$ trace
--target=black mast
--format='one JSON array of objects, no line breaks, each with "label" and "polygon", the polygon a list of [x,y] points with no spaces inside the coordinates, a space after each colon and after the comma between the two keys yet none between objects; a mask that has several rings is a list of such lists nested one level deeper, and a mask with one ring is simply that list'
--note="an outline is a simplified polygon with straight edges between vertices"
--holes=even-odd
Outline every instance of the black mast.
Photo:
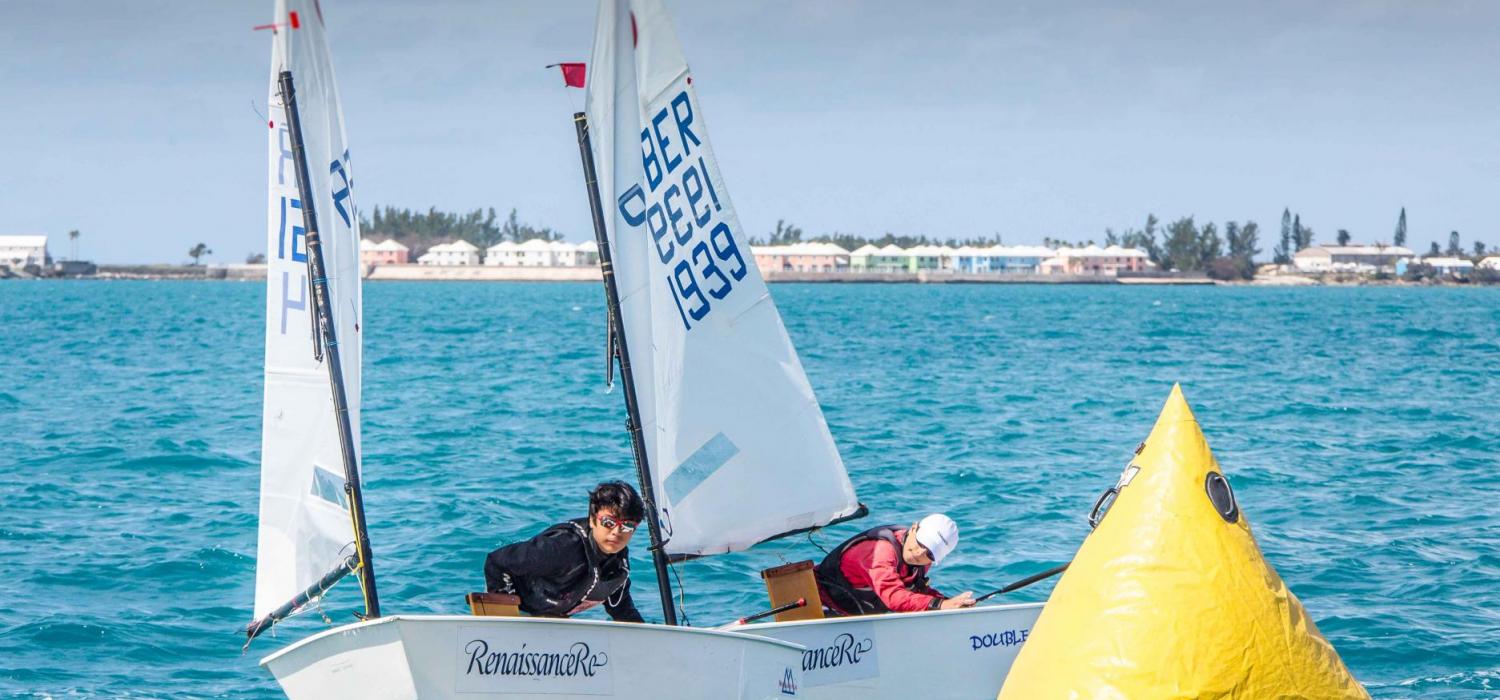
[{"label": "black mast", "polygon": [[676,625],[677,621],[667,569],[667,559],[662,538],[648,458],[643,440],[639,410],[627,344],[624,339],[624,332],[617,289],[597,179],[586,115],[579,111],[574,117],[599,255],[599,261],[606,292],[610,341],[608,351],[619,364],[628,417],[627,426],[631,437],[641,494],[646,508],[652,556],[660,591],[665,625]]},{"label": "black mast", "polygon": [[354,445],[326,270],[324,263],[311,183],[291,71],[285,70],[279,74],[279,84],[286,115],[303,214],[314,331],[313,344],[314,357],[327,361],[346,483],[345,487],[355,538],[356,551],[354,561],[343,560],[319,582],[283,606],[247,627],[247,634],[251,639],[283,617],[351,571],[358,574],[366,608],[365,619],[378,618],[380,613],[371,553],[364,515],[361,485]]}]

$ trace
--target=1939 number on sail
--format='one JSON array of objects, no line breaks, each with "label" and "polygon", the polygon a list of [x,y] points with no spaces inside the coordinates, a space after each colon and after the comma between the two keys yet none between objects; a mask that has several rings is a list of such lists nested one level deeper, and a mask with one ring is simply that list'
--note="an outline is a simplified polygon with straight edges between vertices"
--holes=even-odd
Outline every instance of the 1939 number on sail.
[{"label": "1939 number on sail", "polygon": [[729,223],[723,215],[724,208],[705,158],[713,158],[693,127],[693,101],[685,88],[652,114],[640,135],[646,188],[636,183],[617,199],[619,213],[631,227],[645,226],[665,275],[685,331],[691,331],[695,323],[703,321],[748,273],[748,264]]}]

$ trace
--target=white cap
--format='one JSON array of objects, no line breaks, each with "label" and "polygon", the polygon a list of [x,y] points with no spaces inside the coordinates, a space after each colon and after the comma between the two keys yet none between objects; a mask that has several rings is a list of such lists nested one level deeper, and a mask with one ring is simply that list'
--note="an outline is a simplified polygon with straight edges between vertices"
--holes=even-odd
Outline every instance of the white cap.
[{"label": "white cap", "polygon": [[959,532],[956,523],[950,518],[943,514],[931,514],[922,519],[916,527],[916,534],[917,542],[927,549],[931,554],[934,566],[941,562],[956,546],[959,540]]}]

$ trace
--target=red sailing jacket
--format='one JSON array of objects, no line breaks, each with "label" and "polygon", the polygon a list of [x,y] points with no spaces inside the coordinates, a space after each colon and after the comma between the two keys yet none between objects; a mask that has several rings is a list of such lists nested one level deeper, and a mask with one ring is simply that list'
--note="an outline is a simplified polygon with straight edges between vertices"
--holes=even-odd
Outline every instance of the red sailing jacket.
[{"label": "red sailing jacket", "polygon": [[[852,588],[872,591],[889,610],[895,612],[907,612],[934,609],[946,596],[930,586],[921,587],[920,592],[913,590],[926,567],[911,567],[901,559],[900,549],[881,539],[870,539],[853,545],[845,551],[840,563],[840,571]],[[820,597],[824,606],[837,611],[845,612],[831,600],[827,592],[820,585]],[[893,532],[897,542],[903,544],[908,529],[898,529]]]}]

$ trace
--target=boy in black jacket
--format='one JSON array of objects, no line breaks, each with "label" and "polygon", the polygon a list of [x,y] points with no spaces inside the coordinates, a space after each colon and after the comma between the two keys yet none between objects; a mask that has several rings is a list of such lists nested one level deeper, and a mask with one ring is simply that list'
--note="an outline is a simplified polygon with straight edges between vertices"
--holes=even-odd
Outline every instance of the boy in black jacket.
[{"label": "boy in black jacket", "polygon": [[616,622],[643,622],[630,596],[628,543],[644,516],[644,504],[634,489],[623,481],[601,483],[590,495],[589,516],[554,525],[531,539],[501,547],[487,556],[484,568],[487,590],[493,593],[515,594],[521,598],[520,608],[529,614],[550,617],[568,617],[603,603],[608,614]]}]

